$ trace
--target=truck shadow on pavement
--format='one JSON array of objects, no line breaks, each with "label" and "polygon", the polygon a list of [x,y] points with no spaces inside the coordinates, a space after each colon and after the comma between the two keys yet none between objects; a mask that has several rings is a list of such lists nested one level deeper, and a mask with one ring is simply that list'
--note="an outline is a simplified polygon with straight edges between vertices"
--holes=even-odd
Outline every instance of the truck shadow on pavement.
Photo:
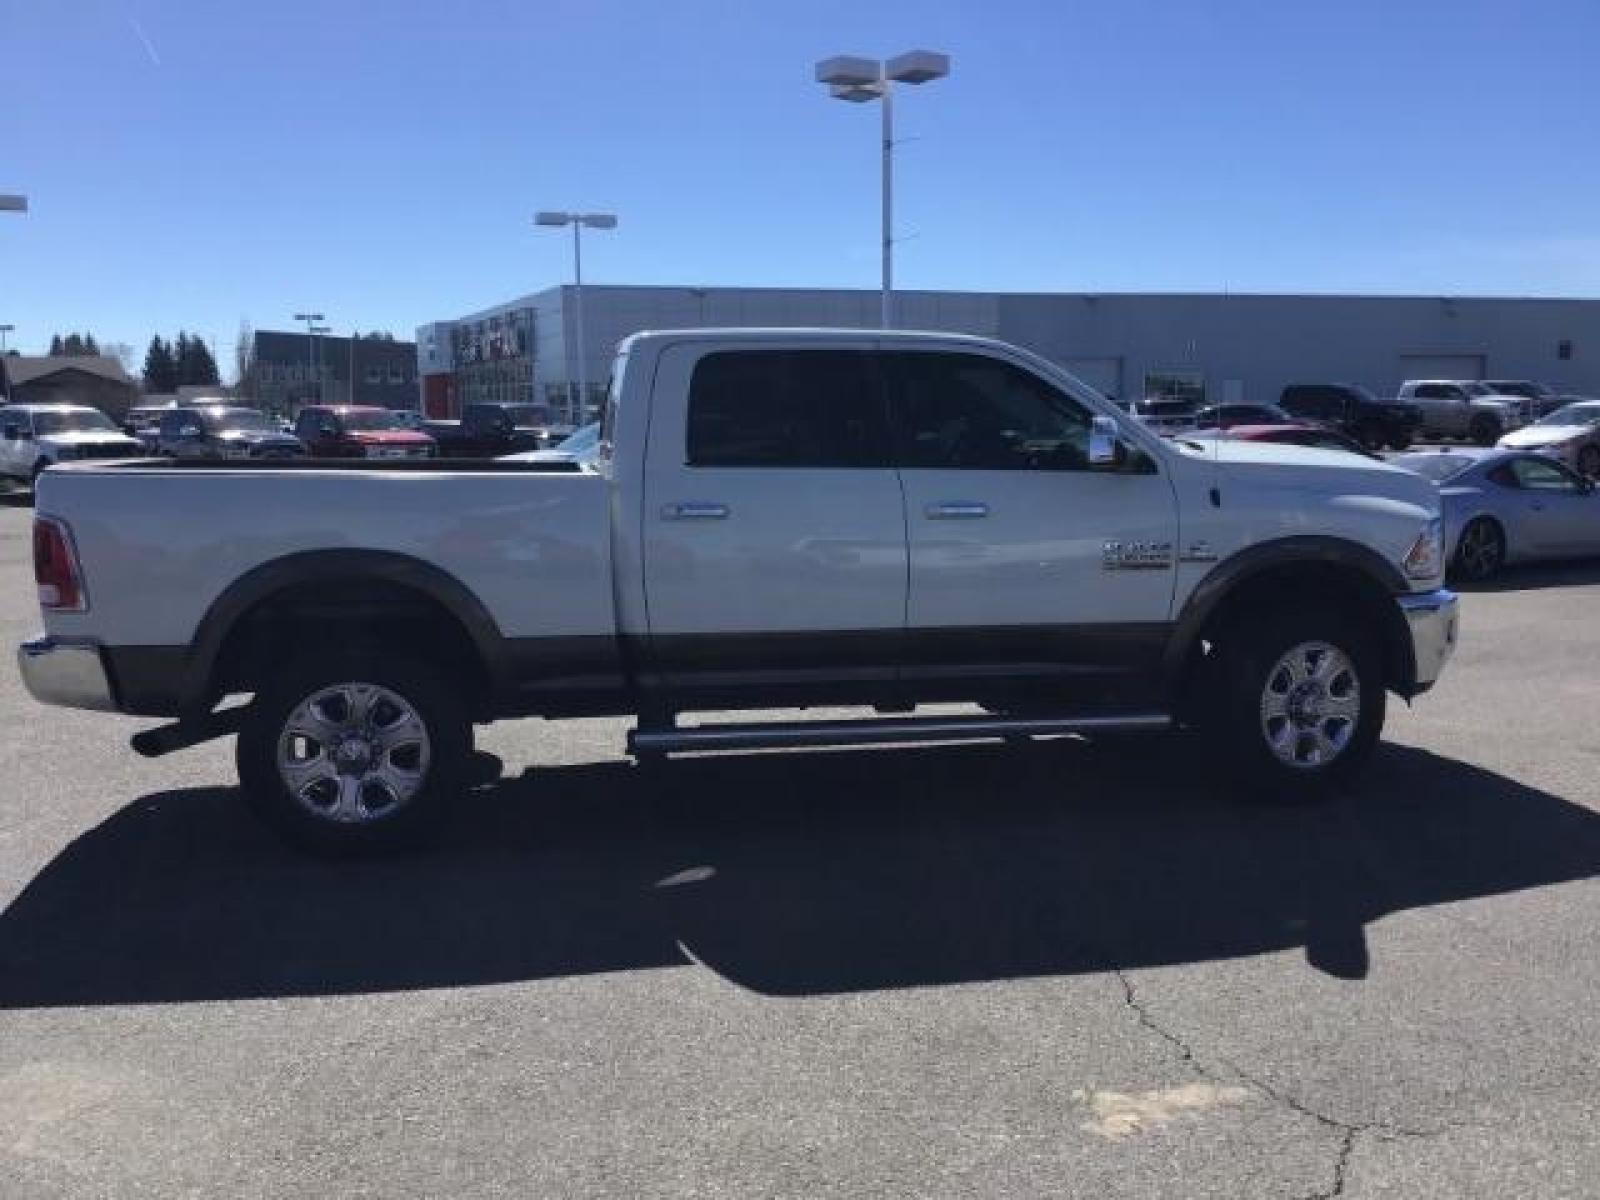
[{"label": "truck shadow on pavement", "polygon": [[498,983],[697,963],[756,993],[798,996],[1206,961],[1301,947],[1314,967],[1352,979],[1368,971],[1363,926],[1389,913],[1591,877],[1600,872],[1600,815],[1479,768],[1405,747],[1385,746],[1360,794],[1328,806],[1282,809],[1253,806],[1209,787],[1179,741],[1136,742],[1120,749],[1066,740],[1016,749],[976,747],[710,758],[672,763],[653,781],[623,762],[545,768],[464,796],[470,812],[443,844],[425,853],[376,861],[328,862],[296,856],[258,828],[228,789],[174,791],[142,798],[66,847],[0,916],[0,1008],[162,1002],[353,993]]}]

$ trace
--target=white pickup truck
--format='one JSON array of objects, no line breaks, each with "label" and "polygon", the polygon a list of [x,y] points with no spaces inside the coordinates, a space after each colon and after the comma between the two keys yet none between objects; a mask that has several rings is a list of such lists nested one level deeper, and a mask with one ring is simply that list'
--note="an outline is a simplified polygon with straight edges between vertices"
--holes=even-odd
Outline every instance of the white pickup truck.
[{"label": "white pickup truck", "polygon": [[[639,334],[622,343],[613,370],[599,459],[594,464],[448,461],[148,461],[51,469],[39,482],[35,566],[47,633],[20,648],[21,672],[43,702],[173,719],[133,739],[149,755],[238,731],[237,764],[248,800],[289,835],[334,848],[413,836],[449,808],[471,757],[473,724],[509,717],[637,716],[629,750],[650,762],[675,752],[1204,728],[1194,748],[1217,749],[1261,790],[1297,795],[1353,773],[1380,737],[1387,691],[1410,699],[1433,685],[1455,644],[1457,599],[1444,588],[1439,495],[1423,477],[1344,453],[1251,443],[1166,441],[1048,362],[998,342],[951,335],[816,330],[713,330]],[[835,705],[876,709],[862,720],[681,721],[685,713]],[[915,711],[937,701],[976,704],[959,715]]]}]

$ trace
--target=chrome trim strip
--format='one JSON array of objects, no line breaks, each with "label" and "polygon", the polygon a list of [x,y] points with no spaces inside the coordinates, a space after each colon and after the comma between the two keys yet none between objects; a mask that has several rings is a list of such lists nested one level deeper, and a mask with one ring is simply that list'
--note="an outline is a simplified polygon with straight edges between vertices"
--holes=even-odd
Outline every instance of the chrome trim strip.
[{"label": "chrome trim strip", "polygon": [[632,730],[628,735],[629,753],[663,753],[983,740],[1093,732],[1165,731],[1174,725],[1170,715],[1151,713],[1114,716],[1069,716],[1054,718],[941,717],[866,719],[854,721],[813,721],[710,725],[660,730]]}]

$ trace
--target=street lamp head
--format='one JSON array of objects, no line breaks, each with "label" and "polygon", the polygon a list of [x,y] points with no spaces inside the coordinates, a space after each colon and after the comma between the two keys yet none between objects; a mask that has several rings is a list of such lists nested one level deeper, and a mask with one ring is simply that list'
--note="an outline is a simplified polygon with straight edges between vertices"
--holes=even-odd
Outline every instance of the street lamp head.
[{"label": "street lamp head", "polygon": [[573,214],[556,211],[542,211],[537,213],[534,219],[534,223],[539,226],[565,226],[573,220]]},{"label": "street lamp head", "polygon": [[320,321],[325,319],[323,314],[319,313],[298,313],[293,317],[297,321]]},{"label": "street lamp head", "polygon": [[834,98],[854,103],[865,103],[879,98],[882,94],[881,87],[876,84],[871,85],[831,85],[829,94]]},{"label": "street lamp head", "polygon": [[23,195],[8,195],[0,195],[0,211],[24,212],[28,212],[28,198]]},{"label": "street lamp head", "polygon": [[855,56],[835,56],[818,62],[815,68],[815,81],[836,88],[875,85],[880,81],[882,65],[878,60]]},{"label": "street lamp head", "polygon": [[585,214],[578,218],[584,226],[599,229],[613,229],[618,225],[618,218],[613,214],[595,213],[593,214]]},{"label": "street lamp head", "polygon": [[947,76],[950,71],[950,57],[944,54],[922,50],[917,50],[902,54],[888,60],[885,66],[885,77],[898,82],[910,84],[921,84]]}]

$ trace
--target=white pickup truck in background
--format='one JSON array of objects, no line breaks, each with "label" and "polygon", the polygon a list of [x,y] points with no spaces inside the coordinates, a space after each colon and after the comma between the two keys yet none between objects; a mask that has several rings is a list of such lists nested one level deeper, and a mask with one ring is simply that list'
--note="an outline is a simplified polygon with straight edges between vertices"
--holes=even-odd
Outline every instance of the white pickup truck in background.
[{"label": "white pickup truck in background", "polygon": [[120,431],[103,412],[88,406],[60,404],[0,405],[0,477],[31,484],[44,469],[57,464],[87,459],[128,458],[146,454],[144,443]]},{"label": "white pickup truck in background", "polygon": [[1487,384],[1469,380],[1409,380],[1401,385],[1398,401],[1415,407],[1421,418],[1416,434],[1422,438],[1445,437],[1469,440],[1480,446],[1493,446],[1500,437],[1529,423],[1531,419],[1532,402],[1520,395],[1495,393]]},{"label": "white pickup truck in background", "polygon": [[[1353,455],[1287,446],[1164,440],[1043,359],[997,342],[951,335],[816,330],[715,330],[641,334],[624,342],[615,363],[597,463],[350,461],[81,464],[40,479],[34,549],[46,634],[19,649],[26,684],[41,701],[173,719],[134,738],[151,755],[235,731],[244,793],[264,816],[297,839],[337,848],[412,836],[450,808],[471,754],[473,724],[512,716],[636,715],[630,749],[644,758],[691,751],[1200,727],[1248,782],[1294,796],[1356,771],[1380,737],[1387,691],[1410,699],[1433,684],[1455,644],[1456,598],[1444,589],[1439,495],[1425,478]],[[863,719],[683,724],[685,712],[853,704],[890,714]],[[969,715],[917,715],[916,705],[956,701],[983,707]]]}]

